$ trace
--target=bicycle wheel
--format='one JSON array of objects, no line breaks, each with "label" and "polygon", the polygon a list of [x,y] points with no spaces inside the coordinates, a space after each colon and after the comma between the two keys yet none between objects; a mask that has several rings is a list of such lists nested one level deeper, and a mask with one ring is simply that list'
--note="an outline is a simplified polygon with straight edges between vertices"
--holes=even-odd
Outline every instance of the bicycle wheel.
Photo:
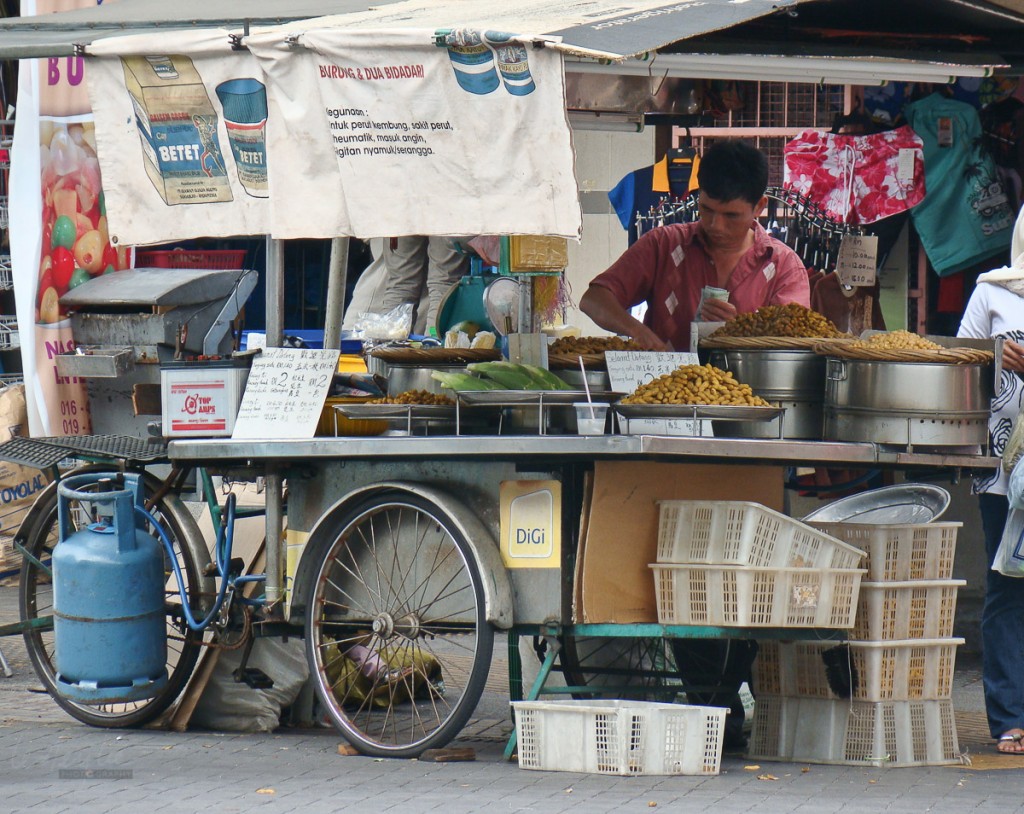
[{"label": "bicycle wheel", "polygon": [[671,650],[664,639],[656,638],[564,636],[559,656],[567,685],[587,688],[586,692],[573,695],[578,698],[612,698],[668,702],[673,701],[682,688]]},{"label": "bicycle wheel", "polygon": [[432,501],[398,490],[372,496],[341,519],[325,540],[306,608],[306,649],[318,697],[337,728],[364,755],[414,758],[428,748],[444,746],[459,732],[475,708],[483,690],[493,651],[493,630],[486,619],[481,575],[465,538],[448,512]]},{"label": "bicycle wheel", "polygon": [[[136,727],[153,720],[177,698],[193,670],[200,651],[202,635],[190,631],[183,623],[181,600],[168,557],[165,551],[167,627],[167,660],[168,682],[156,697],[135,702],[88,705],[69,700],[61,694],[55,682],[54,637],[52,628],[27,630],[23,635],[36,674],[46,690],[62,708],[79,721],[97,727]],[[168,495],[161,499],[152,511],[170,537],[189,594],[193,599],[193,612],[198,614],[195,598],[201,589],[201,571],[209,561],[205,542],[192,516],[176,496]],[[36,520],[24,536],[23,544],[30,555],[48,568],[53,549],[58,544],[57,485],[54,481],[38,496]],[[26,557],[22,569],[19,595],[21,619],[25,621],[53,615],[53,593],[50,573]],[[72,529],[79,528],[92,521],[81,503],[71,502]],[[148,473],[143,483],[147,494],[155,493],[161,482]],[[92,466],[78,469],[69,474],[110,471],[110,467]]]}]

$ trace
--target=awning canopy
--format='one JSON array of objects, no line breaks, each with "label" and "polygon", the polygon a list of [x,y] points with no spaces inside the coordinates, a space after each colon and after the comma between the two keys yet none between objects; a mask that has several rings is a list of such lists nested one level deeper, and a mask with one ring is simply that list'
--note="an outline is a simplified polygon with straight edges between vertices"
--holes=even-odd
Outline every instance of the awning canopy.
[{"label": "awning canopy", "polygon": [[331,24],[343,22],[346,27],[385,29],[480,27],[517,33],[544,34],[561,39],[573,52],[597,56],[624,57],[655,50],[675,41],[722,30],[794,6],[809,0],[685,0],[638,0],[553,3],[548,0],[519,0],[512,4],[495,0],[311,0],[247,0],[244,4],[233,0],[124,0],[87,9],[0,21],[0,59],[71,55],[77,45],[86,45],[105,36],[151,33],[156,29],[229,28],[267,26],[320,17],[331,17]]}]

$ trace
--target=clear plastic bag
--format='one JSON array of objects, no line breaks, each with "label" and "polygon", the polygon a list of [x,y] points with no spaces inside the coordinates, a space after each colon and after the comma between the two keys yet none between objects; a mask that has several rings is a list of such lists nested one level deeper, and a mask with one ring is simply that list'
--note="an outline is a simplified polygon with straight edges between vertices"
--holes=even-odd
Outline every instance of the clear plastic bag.
[{"label": "clear plastic bag", "polygon": [[355,323],[354,330],[356,336],[364,341],[379,342],[379,341],[407,339],[411,332],[414,303],[403,303],[384,313],[365,312],[359,316]]}]

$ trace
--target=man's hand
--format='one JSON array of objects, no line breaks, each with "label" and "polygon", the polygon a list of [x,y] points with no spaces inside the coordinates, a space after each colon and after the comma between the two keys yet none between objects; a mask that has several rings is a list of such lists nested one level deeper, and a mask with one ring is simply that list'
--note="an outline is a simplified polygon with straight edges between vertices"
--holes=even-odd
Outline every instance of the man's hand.
[{"label": "man's hand", "polygon": [[1012,340],[1007,339],[1003,341],[1002,352],[1002,365],[1004,369],[1020,373],[1024,373],[1024,346]]},{"label": "man's hand", "polygon": [[671,351],[672,349],[669,345],[658,337],[645,325],[640,323],[635,329],[631,337],[634,343],[639,346],[642,350],[655,351]]},{"label": "man's hand", "polygon": [[591,285],[580,300],[580,310],[587,315],[599,326],[614,333],[631,337],[638,346],[645,350],[672,350],[667,343],[654,334],[649,327],[633,317],[615,298],[608,290],[600,286]]},{"label": "man's hand", "polygon": [[713,322],[720,321],[727,321],[735,318],[738,312],[736,307],[728,301],[715,299],[706,299],[701,308],[698,318],[703,321]]}]

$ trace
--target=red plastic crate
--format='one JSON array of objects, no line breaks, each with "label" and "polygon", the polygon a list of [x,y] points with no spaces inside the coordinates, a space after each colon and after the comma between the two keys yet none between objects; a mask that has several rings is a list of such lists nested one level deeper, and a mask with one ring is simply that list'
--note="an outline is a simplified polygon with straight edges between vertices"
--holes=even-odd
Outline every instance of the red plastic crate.
[{"label": "red plastic crate", "polygon": [[174,249],[170,250],[136,250],[136,267],[208,269],[242,269],[245,261],[246,250],[195,250]]}]

